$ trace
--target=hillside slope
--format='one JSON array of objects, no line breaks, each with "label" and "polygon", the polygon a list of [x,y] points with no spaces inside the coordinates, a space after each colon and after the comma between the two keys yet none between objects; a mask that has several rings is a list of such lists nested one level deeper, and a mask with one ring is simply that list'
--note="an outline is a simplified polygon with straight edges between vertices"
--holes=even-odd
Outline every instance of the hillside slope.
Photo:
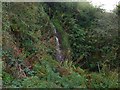
[{"label": "hillside slope", "polygon": [[[117,32],[116,21],[112,26],[112,20],[116,19],[116,14],[108,14],[104,13],[100,8],[94,7],[89,3],[19,3],[15,3],[9,2],[11,3],[3,3],[2,24],[2,46],[3,52],[2,50],[3,69],[2,73],[3,83],[3,87],[14,88],[118,88],[118,76],[117,69],[118,59],[116,59],[117,55],[116,53],[118,49],[117,36]],[[56,44],[56,37],[57,37],[60,45],[58,45],[60,49],[63,56],[63,62],[59,61],[56,57],[57,53]],[[113,17],[112,19],[104,21],[104,18],[107,19],[104,15],[108,15],[109,18]],[[109,22],[112,28],[105,26]],[[54,28],[57,30],[57,36],[54,32]],[[100,20],[105,23],[100,24]],[[114,36],[112,34],[114,30]],[[102,24],[104,27],[101,28]]]}]

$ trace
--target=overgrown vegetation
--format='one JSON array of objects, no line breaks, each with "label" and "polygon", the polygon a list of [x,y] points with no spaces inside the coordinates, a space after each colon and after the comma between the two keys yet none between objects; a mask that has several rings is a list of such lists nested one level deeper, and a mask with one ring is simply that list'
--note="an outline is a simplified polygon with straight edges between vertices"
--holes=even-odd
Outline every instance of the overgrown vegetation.
[{"label": "overgrown vegetation", "polygon": [[[62,3],[47,2],[43,3],[14,3],[2,3],[2,11],[3,9],[2,16],[2,58],[3,62],[2,67],[3,65],[2,75],[3,83],[3,87],[14,88],[119,88],[118,76],[118,72],[119,58],[117,53],[119,48],[118,28],[119,4],[117,8],[116,6],[115,12],[110,13],[105,11],[99,7],[95,7],[88,2],[71,3],[66,2]],[[56,41],[54,32],[54,28],[56,28],[60,45],[60,49],[61,49],[64,61],[60,62],[61,61],[56,60]]]}]

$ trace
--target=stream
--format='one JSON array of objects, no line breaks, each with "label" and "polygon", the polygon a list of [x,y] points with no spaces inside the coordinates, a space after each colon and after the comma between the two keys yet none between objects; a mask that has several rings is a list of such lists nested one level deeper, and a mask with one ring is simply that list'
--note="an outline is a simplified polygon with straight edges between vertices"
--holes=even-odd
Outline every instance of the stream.
[{"label": "stream", "polygon": [[57,31],[54,25],[53,26],[54,29],[53,30],[55,35],[56,47],[56,59],[59,61],[63,61],[63,59],[62,52],[60,48],[60,44]]}]

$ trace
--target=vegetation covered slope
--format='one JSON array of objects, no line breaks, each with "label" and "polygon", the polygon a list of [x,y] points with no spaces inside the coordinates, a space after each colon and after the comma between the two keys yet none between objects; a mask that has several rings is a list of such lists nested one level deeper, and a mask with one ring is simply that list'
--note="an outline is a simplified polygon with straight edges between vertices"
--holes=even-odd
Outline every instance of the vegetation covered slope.
[{"label": "vegetation covered slope", "polygon": [[[118,28],[117,17],[116,13],[108,13],[101,9],[97,7],[93,7],[90,3],[86,2],[80,3],[24,3],[17,3],[2,3],[3,8],[2,19],[2,34],[3,32],[2,39],[3,44],[2,46],[3,50],[2,52],[3,68],[3,72],[2,76],[3,80],[3,87],[16,87],[27,88],[31,87],[42,88],[101,88],[99,87],[106,88],[118,88],[118,75],[117,71],[118,67],[117,66],[119,63],[117,58],[118,42]],[[55,35],[53,29],[54,29],[53,24],[57,31],[60,44],[60,48],[62,52],[64,58],[64,62],[59,62],[56,58],[56,44]]]}]

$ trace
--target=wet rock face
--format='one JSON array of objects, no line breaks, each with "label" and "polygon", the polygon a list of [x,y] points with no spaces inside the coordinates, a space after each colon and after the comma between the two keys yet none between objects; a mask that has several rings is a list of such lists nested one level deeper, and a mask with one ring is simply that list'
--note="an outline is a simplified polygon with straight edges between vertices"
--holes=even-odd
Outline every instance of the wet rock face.
[{"label": "wet rock face", "polygon": [[60,61],[61,61],[65,60],[63,58],[62,52],[60,46],[59,34],[57,32],[55,26],[54,27],[54,32],[55,36],[56,48],[56,59]]}]

